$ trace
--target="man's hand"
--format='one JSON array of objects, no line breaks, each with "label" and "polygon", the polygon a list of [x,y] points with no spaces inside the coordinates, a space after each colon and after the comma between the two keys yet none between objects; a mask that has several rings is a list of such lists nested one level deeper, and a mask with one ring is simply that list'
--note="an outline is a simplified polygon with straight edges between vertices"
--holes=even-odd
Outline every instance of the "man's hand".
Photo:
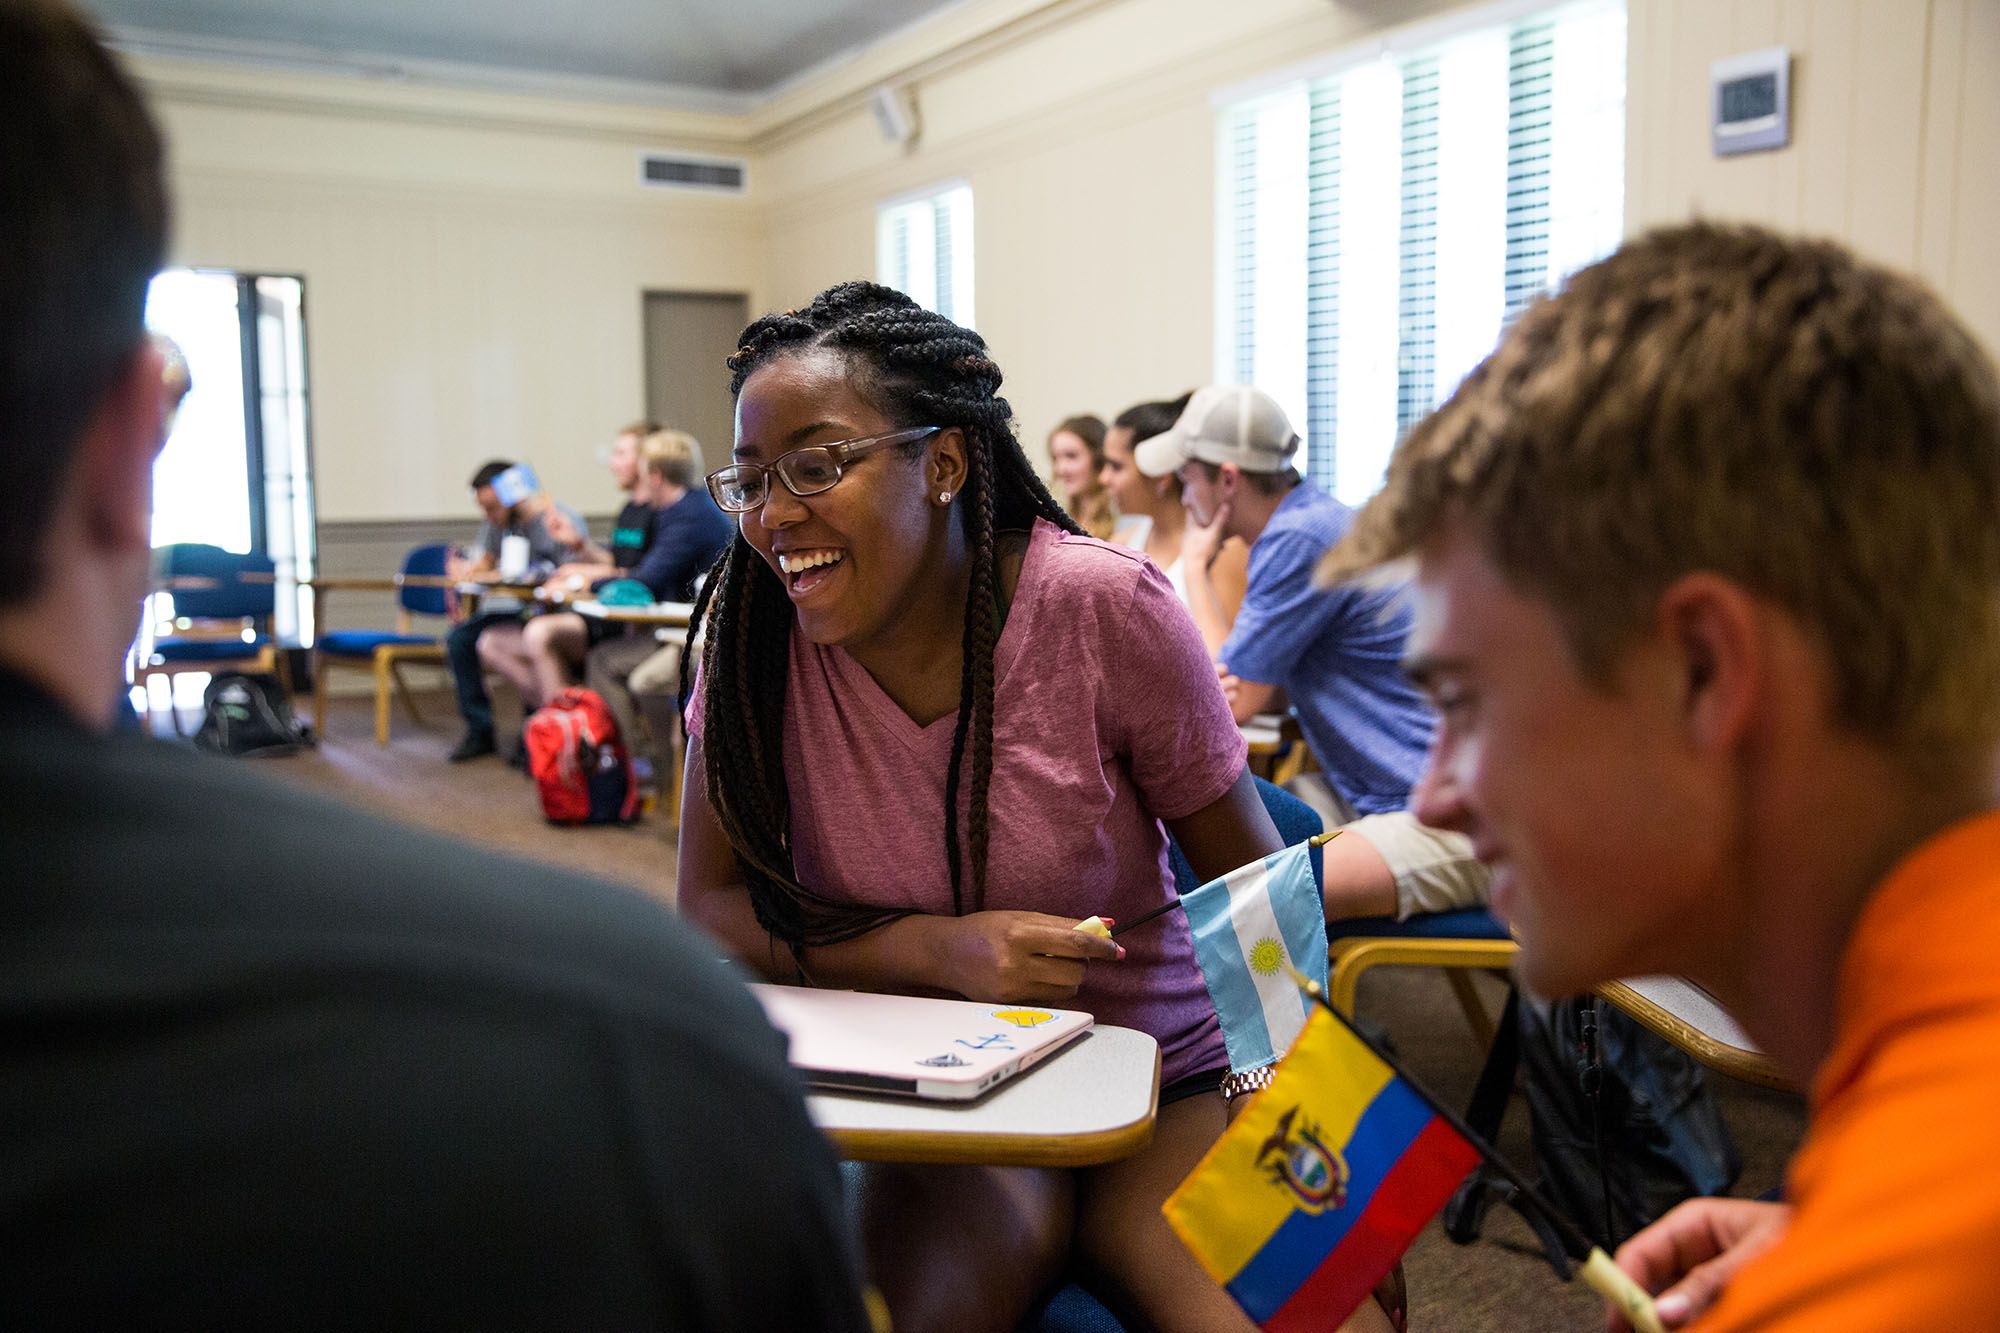
[{"label": "man's hand", "polygon": [[586,537],[562,510],[551,506],[544,517],[544,527],[550,538],[565,549],[573,551],[580,549],[586,543]]},{"label": "man's hand", "polygon": [[971,999],[987,1002],[1029,1002],[1058,1004],[1073,998],[1085,975],[1087,961],[1117,961],[1126,951],[1108,938],[1075,929],[1076,919],[1023,911],[997,910],[974,913],[961,918],[936,918],[946,929],[940,945],[940,969],[950,988]]},{"label": "man's hand", "polygon": [[1226,700],[1233,716],[1242,717],[1239,705],[1242,700],[1244,683],[1241,678],[1232,673],[1226,663],[1216,663],[1216,670]]},{"label": "man's hand", "polygon": [[1227,537],[1227,525],[1231,510],[1231,501],[1221,502],[1207,524],[1197,524],[1194,513],[1189,510],[1183,533],[1182,558],[1186,570],[1207,573],[1213,565]]},{"label": "man's hand", "polygon": [[[1790,1205],[1738,1199],[1698,1198],[1683,1203],[1619,1247],[1615,1263],[1656,1298],[1656,1309],[1667,1328],[1679,1328],[1705,1312],[1718,1298],[1736,1272],[1779,1240],[1792,1214]],[[1606,1317],[1609,1333],[1629,1333],[1630,1325],[1614,1312]]]},{"label": "man's hand", "polygon": [[1219,681],[1232,716],[1241,726],[1260,714],[1272,711],[1281,705],[1279,687],[1270,684],[1242,679],[1233,673],[1226,663],[1217,663],[1216,668]]}]

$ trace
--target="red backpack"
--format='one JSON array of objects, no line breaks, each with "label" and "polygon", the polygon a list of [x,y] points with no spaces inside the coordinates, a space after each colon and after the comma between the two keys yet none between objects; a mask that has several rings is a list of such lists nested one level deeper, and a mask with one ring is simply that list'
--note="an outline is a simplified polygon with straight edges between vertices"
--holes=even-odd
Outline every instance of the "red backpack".
[{"label": "red backpack", "polygon": [[546,819],[557,824],[630,822],[637,817],[640,795],[631,759],[620,737],[614,717],[600,695],[586,688],[567,688],[529,718],[524,730],[529,770],[537,784]]}]

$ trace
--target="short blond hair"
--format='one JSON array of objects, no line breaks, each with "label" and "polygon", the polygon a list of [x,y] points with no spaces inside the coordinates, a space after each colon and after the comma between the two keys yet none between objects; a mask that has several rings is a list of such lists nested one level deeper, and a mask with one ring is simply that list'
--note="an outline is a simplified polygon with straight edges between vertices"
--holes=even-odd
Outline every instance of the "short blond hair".
[{"label": "short blond hair", "polygon": [[1719,573],[1780,606],[1823,646],[1834,684],[1837,720],[1909,761],[1958,763],[1985,755],[2000,736],[2000,395],[1991,361],[1939,300],[1915,280],[1863,262],[1839,245],[1746,228],[1691,223],[1636,239],[1525,312],[1498,347],[1395,451],[1384,487],[1321,567],[1334,580],[1412,555],[1447,528],[1465,531],[1512,583],[1553,603],[1581,669],[1602,683],[1674,578],[1699,569]]},{"label": "short blond hair", "polygon": [[674,485],[689,489],[693,488],[703,476],[703,459],[701,447],[692,434],[672,429],[656,429],[644,437],[640,443],[639,456],[642,466]]}]

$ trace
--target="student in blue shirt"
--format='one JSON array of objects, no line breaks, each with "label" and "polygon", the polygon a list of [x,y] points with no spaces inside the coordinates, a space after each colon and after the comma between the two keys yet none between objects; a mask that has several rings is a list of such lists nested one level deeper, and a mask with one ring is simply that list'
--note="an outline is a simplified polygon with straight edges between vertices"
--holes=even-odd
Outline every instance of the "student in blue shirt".
[{"label": "student in blue shirt", "polygon": [[1239,723],[1288,701],[1332,789],[1335,815],[1356,835],[1329,844],[1326,879],[1328,917],[1396,915],[1446,910],[1483,901],[1486,878],[1462,836],[1419,826],[1406,810],[1434,731],[1435,716],[1401,669],[1410,616],[1401,583],[1315,587],[1313,568],[1351,524],[1354,512],[1293,469],[1299,439],[1279,404],[1254,387],[1212,386],[1195,393],[1173,428],[1138,445],[1134,461],[1146,476],[1178,475],[1189,516],[1182,561],[1191,609],[1220,614],[1211,568],[1223,542],[1234,535],[1251,546],[1247,591],[1231,632],[1217,654],[1219,674]]}]

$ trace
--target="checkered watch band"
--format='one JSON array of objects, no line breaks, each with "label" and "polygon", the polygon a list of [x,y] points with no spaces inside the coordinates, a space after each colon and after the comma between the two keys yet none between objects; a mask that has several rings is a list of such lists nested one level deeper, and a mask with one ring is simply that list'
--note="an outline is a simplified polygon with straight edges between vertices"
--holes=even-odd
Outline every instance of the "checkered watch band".
[{"label": "checkered watch band", "polygon": [[1240,1096],[1260,1090],[1270,1084],[1275,1077],[1277,1067],[1273,1064],[1254,1069],[1233,1072],[1223,1078],[1219,1086],[1226,1101],[1231,1101]]}]

